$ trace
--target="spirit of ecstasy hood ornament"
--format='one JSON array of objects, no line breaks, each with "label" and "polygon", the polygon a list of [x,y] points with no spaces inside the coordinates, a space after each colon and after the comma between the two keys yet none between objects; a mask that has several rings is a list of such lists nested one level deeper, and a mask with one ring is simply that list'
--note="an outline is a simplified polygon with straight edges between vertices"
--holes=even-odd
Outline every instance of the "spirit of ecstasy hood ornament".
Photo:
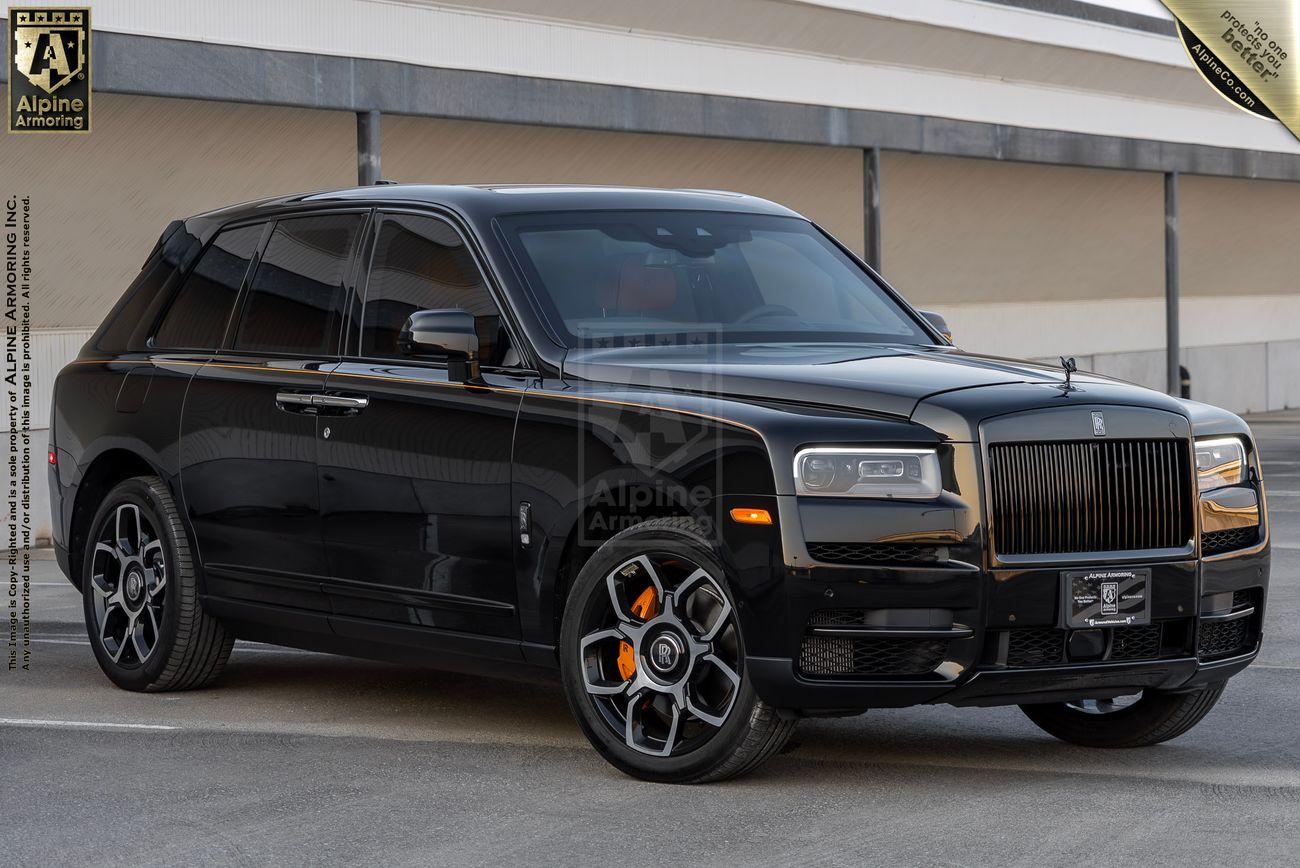
[{"label": "spirit of ecstasy hood ornament", "polygon": [[1062,388],[1068,391],[1072,391],[1074,387],[1071,384],[1071,375],[1078,370],[1076,360],[1073,356],[1068,358],[1061,356],[1060,362],[1065,371],[1065,382]]}]

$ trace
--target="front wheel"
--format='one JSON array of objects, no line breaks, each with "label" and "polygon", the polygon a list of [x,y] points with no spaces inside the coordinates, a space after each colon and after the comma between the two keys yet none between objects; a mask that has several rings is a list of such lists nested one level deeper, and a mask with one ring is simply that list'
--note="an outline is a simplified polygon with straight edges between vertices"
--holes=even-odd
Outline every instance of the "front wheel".
[{"label": "front wheel", "polygon": [[1064,741],[1088,747],[1107,748],[1126,748],[1150,746],[1181,736],[1202,720],[1216,704],[1226,685],[1226,681],[1187,693],[1144,692],[1133,696],[1102,700],[1082,700],[1077,702],[1022,705],[1021,709],[1035,724],[1048,733]]},{"label": "front wheel", "polygon": [[795,721],[783,719],[757,696],[745,672],[744,645],[722,567],[704,535],[690,519],[672,518],[651,520],[617,534],[601,547],[578,574],[564,613],[560,646],[562,676],[568,703],[585,735],[610,764],[631,775],[657,782],[697,783],[721,780],[750,772],[778,750],[792,733]]}]

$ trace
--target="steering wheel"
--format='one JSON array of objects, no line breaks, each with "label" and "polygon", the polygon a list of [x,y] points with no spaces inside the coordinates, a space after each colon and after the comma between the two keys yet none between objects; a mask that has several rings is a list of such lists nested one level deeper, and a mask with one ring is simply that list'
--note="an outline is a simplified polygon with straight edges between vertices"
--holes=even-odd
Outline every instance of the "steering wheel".
[{"label": "steering wheel", "polygon": [[738,324],[750,322],[764,318],[778,316],[798,317],[797,313],[786,306],[777,304],[763,304],[743,314],[734,320],[734,324]]}]

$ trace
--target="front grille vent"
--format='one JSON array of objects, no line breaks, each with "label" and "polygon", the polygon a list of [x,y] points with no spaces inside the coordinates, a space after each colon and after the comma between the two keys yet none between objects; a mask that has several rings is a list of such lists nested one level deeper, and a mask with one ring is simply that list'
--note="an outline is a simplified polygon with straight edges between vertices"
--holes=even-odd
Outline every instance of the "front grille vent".
[{"label": "front grille vent", "polygon": [[1012,668],[1017,668],[1057,664],[1063,662],[1065,655],[1066,631],[1052,628],[1022,628],[1009,631],[1006,665]]},{"label": "front grille vent", "polygon": [[1189,462],[1185,444],[1177,440],[1119,440],[1101,441],[994,444],[989,446],[994,544],[998,555],[1050,554],[1179,548],[1186,545],[1191,535],[1192,522]]},{"label": "front grille vent", "polygon": [[845,609],[823,609],[814,611],[808,618],[808,627],[868,627],[868,616],[871,610],[843,608]]},{"label": "front grille vent", "polygon": [[823,676],[844,675],[921,676],[930,674],[943,662],[948,643],[944,640],[926,639],[830,637],[810,635],[804,637],[799,658],[799,670],[806,675]]},{"label": "front grille vent", "polygon": [[1162,629],[1160,623],[1124,628],[1115,628],[1109,660],[1142,660],[1159,658],[1161,649]]},{"label": "front grille vent", "polygon": [[1198,655],[1201,659],[1228,656],[1237,653],[1244,653],[1248,648],[1251,638],[1251,618],[1239,618],[1231,621],[1201,622],[1198,649]]},{"label": "front grille vent", "polygon": [[807,546],[809,555],[816,560],[824,563],[901,565],[912,564],[935,564],[947,559],[939,547],[911,544],[867,543],[842,543],[808,542]]},{"label": "front grille vent", "polygon": [[817,677],[840,676],[901,677],[921,677],[930,675],[944,661],[948,648],[948,639],[938,638],[858,635],[854,636],[819,635],[811,631],[817,628],[858,628],[866,630],[871,628],[871,610],[842,608],[816,610],[809,615],[797,665],[802,674]]},{"label": "front grille vent", "polygon": [[[1209,619],[1200,622],[1197,646],[1197,656],[1203,659],[1226,657],[1245,653],[1253,647],[1258,638],[1258,627],[1261,617],[1257,611],[1249,615],[1243,615],[1229,620]],[[1243,588],[1233,592],[1231,613],[1241,613],[1249,607],[1257,607],[1262,599],[1261,588]]]},{"label": "front grille vent", "polygon": [[[1053,628],[1016,628],[1008,631],[1006,665],[1010,668],[1028,668],[1063,664],[1068,662],[1067,648],[1068,630]],[[1110,628],[1110,648],[1105,660],[1149,660],[1160,658],[1162,648],[1163,624],[1158,622],[1147,625]]]},{"label": "front grille vent", "polygon": [[1258,541],[1259,533],[1257,525],[1249,527],[1236,528],[1205,533],[1202,537],[1202,555],[1212,555],[1244,548],[1254,545]]}]

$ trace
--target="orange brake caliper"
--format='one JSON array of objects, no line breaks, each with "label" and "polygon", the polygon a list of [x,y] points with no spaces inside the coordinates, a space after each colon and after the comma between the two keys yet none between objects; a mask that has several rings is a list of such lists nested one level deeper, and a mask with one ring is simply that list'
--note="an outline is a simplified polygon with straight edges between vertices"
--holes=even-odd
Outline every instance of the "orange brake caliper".
[{"label": "orange brake caliper", "polygon": [[[630,608],[632,613],[643,620],[648,620],[658,614],[658,608],[655,590],[654,586],[649,586],[635,599]],[[636,662],[633,646],[625,641],[620,641],[617,662],[618,669],[621,677],[625,680],[631,679],[636,671]]]}]

